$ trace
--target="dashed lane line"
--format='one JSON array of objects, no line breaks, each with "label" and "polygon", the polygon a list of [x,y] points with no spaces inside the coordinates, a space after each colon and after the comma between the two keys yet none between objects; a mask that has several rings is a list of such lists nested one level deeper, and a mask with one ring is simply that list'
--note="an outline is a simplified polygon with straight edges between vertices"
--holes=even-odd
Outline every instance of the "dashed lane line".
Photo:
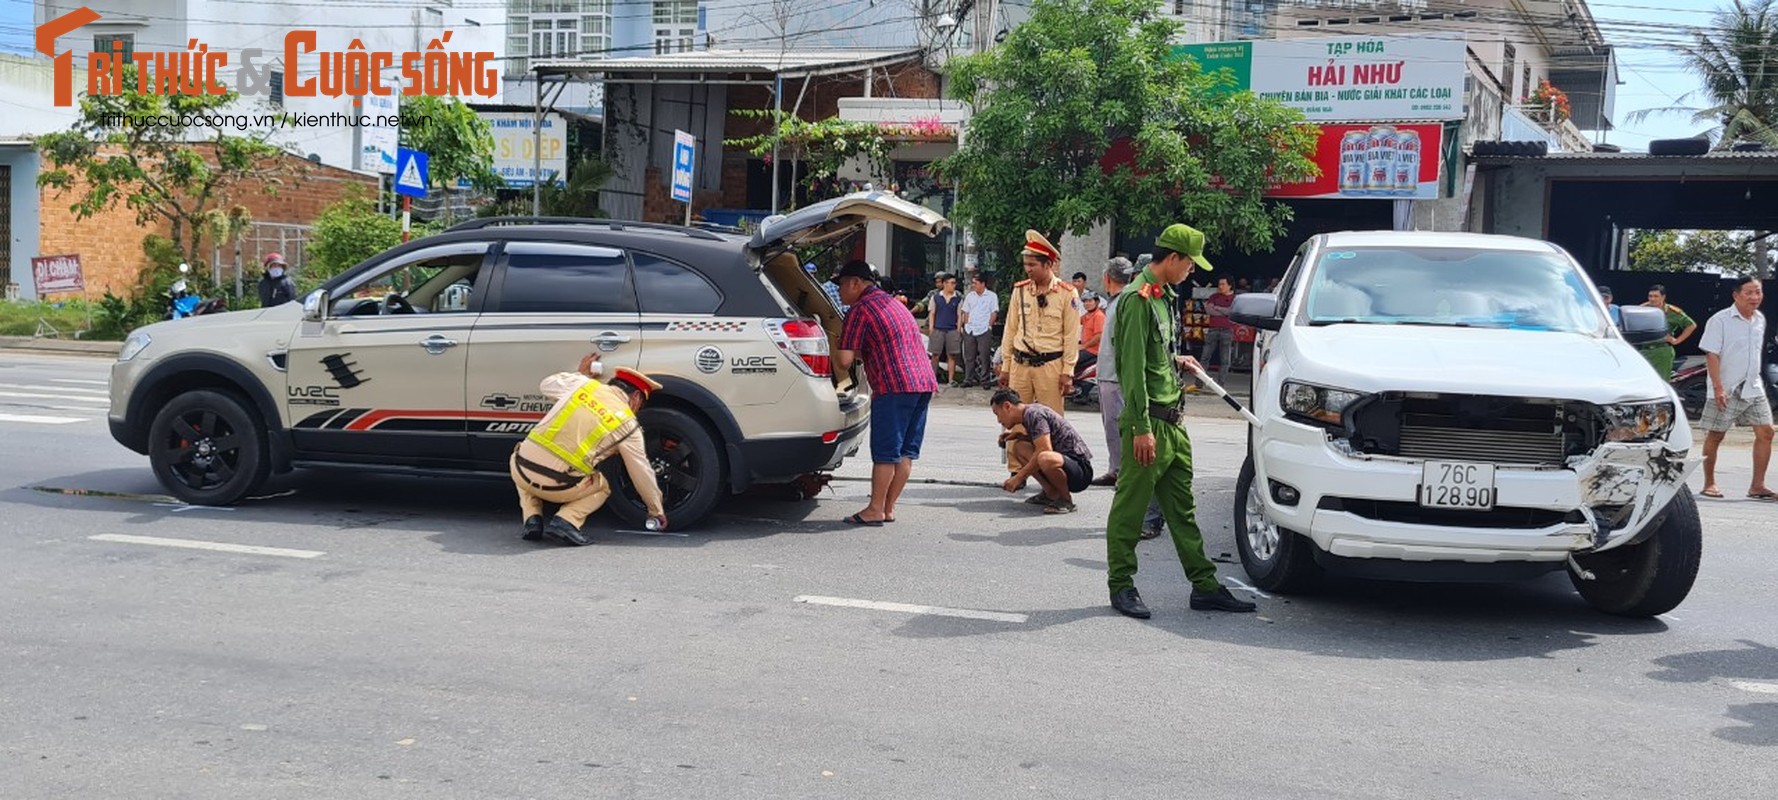
[{"label": "dashed lane line", "polygon": [[18,414],[0,413],[0,422],[11,422],[31,424],[44,424],[55,425],[75,423],[90,421],[91,418],[82,418]]},{"label": "dashed lane line", "polygon": [[1028,614],[942,607],[850,598],[802,595],[794,598],[794,602],[807,604],[866,609],[920,615],[940,616],[1022,624],[1028,621]]},{"label": "dashed lane line", "polygon": [[117,534],[99,534],[87,538],[98,541],[235,553],[307,559],[323,556],[326,552],[205,541]]}]

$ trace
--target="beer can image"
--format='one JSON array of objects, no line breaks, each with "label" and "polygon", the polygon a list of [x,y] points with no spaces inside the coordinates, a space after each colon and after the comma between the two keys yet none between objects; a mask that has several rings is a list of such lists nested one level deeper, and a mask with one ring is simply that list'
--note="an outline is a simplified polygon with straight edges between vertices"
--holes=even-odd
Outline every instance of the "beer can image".
[{"label": "beer can image", "polygon": [[1410,130],[1404,130],[1399,132],[1396,158],[1393,171],[1393,192],[1398,195],[1411,195],[1418,191],[1421,153],[1421,140],[1418,133]]},{"label": "beer can image", "polygon": [[1340,174],[1338,190],[1340,194],[1366,195],[1366,146],[1367,134],[1362,131],[1349,131],[1342,136],[1340,151]]},{"label": "beer can image", "polygon": [[1393,166],[1396,159],[1399,136],[1394,126],[1375,126],[1368,131],[1366,143],[1366,187],[1370,194],[1389,194],[1392,190],[1394,177]]}]

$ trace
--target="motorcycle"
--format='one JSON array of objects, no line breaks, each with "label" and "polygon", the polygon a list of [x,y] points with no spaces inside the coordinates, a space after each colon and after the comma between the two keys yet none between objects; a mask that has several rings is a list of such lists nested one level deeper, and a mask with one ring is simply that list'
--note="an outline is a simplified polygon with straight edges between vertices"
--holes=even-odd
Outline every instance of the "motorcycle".
[{"label": "motorcycle", "polygon": [[1099,403],[1099,391],[1096,378],[1098,365],[1097,361],[1077,368],[1073,376],[1073,387],[1066,401],[1080,405],[1098,407]]},{"label": "motorcycle", "polygon": [[[1708,383],[1707,363],[1703,356],[1693,356],[1676,369],[1671,384],[1680,398],[1682,407],[1689,418],[1695,421],[1701,419],[1705,406],[1711,399]],[[1767,398],[1778,412],[1778,338],[1765,344],[1763,375]]]},{"label": "motorcycle", "polygon": [[169,287],[167,311],[162,319],[170,320],[212,313],[220,313],[227,310],[226,298],[215,298],[207,301],[196,295],[189,292],[188,282],[184,275],[190,272],[189,264],[182,263],[178,268],[182,276]]}]

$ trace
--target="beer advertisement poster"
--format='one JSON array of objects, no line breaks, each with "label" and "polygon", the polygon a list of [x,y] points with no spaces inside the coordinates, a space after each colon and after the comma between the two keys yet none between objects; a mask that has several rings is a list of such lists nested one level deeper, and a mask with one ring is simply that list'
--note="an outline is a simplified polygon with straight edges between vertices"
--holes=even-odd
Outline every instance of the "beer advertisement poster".
[{"label": "beer advertisement poster", "polygon": [[1314,159],[1322,174],[1310,181],[1277,185],[1267,192],[1267,197],[1346,199],[1436,199],[1439,195],[1443,128],[1442,124],[1370,123],[1366,124],[1323,124]]}]

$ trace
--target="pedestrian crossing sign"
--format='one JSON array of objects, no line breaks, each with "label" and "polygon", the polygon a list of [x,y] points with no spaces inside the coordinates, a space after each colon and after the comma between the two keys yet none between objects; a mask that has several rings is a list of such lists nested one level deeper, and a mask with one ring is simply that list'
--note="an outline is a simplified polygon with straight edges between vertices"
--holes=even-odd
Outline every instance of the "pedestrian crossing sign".
[{"label": "pedestrian crossing sign", "polygon": [[426,197],[429,183],[428,153],[399,147],[397,154],[395,192],[400,195],[422,198]]}]

